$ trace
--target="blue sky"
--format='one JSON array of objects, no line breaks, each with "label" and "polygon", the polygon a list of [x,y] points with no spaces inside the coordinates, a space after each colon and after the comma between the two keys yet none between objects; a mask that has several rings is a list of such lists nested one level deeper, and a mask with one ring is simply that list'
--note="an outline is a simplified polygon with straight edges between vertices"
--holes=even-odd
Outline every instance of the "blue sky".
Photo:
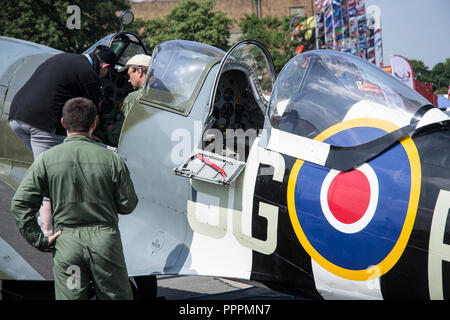
[{"label": "blue sky", "polygon": [[381,14],[382,40],[384,56],[384,65],[390,65],[390,56],[396,54],[404,56],[405,58],[419,60],[423,62],[430,70],[436,64],[440,62],[445,62],[445,58],[450,58],[450,0],[365,0],[366,6],[372,5],[376,5],[380,8]]}]

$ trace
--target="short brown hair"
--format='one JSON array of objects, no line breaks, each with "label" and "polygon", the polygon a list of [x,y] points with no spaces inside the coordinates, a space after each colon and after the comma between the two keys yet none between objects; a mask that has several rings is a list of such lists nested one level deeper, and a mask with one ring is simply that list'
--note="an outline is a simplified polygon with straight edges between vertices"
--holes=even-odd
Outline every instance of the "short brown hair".
[{"label": "short brown hair", "polygon": [[62,117],[67,130],[70,132],[88,132],[95,120],[97,114],[97,110],[95,104],[90,100],[86,98],[80,97],[76,97],[78,98],[73,98],[67,101],[64,106],[62,112]]}]

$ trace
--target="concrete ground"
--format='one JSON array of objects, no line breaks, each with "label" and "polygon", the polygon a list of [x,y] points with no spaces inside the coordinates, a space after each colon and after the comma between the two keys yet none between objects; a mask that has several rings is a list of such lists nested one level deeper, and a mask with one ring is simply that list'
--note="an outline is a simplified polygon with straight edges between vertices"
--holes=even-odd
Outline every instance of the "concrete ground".
[{"label": "concrete ground", "polygon": [[215,277],[197,276],[181,276],[161,275],[157,276],[158,284],[158,297],[163,297],[168,300],[214,300],[218,299],[225,300],[264,299],[288,299],[297,299],[292,296],[274,291],[269,289],[227,279]]}]

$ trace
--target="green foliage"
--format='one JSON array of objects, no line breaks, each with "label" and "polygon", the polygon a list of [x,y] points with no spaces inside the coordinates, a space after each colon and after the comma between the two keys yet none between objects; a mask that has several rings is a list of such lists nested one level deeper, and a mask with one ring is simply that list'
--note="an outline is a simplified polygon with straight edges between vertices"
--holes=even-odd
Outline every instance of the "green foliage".
[{"label": "green foliage", "polygon": [[[131,8],[128,0],[109,0],[105,1],[91,0],[2,0],[0,14],[0,35],[22,39],[38,43],[69,52],[80,53],[106,35],[120,30],[120,24],[115,12]],[[67,13],[67,8],[72,5],[80,6],[81,14],[80,20],[81,24],[80,29],[70,29],[66,27],[66,23],[72,12]]]},{"label": "green foliage", "polygon": [[414,72],[415,78],[418,80],[425,82],[430,82],[431,80],[431,73],[427,66],[421,61],[420,61],[412,59],[411,60],[407,60],[409,61]]},{"label": "green foliage", "polygon": [[305,46],[306,50],[313,47],[314,38],[306,40],[302,37],[302,33],[298,34],[295,39],[291,42],[291,33],[295,28],[298,25],[304,21],[306,17],[299,18],[291,28],[289,27],[292,16],[288,17],[286,16],[281,19],[274,17],[269,17],[260,19],[254,14],[251,15],[245,14],[240,20],[239,24],[243,34],[242,39],[253,39],[258,40],[265,44],[269,50],[273,58],[276,72],[279,73],[283,67],[296,53],[295,51],[296,47],[302,44]]},{"label": "green foliage", "polygon": [[433,88],[434,94],[447,94],[450,83],[450,58],[447,58],[445,62],[438,63],[430,70],[424,64],[422,61],[415,60],[413,59],[409,60],[413,69],[415,77],[418,80],[427,83],[431,82],[433,84]]},{"label": "green foliage", "polygon": [[450,85],[450,58],[447,58],[445,62],[441,62],[437,64],[432,68],[431,72],[433,76],[432,82],[433,84],[433,88],[435,88],[435,93],[438,94],[447,94],[448,90],[448,86]]},{"label": "green foliage", "polygon": [[215,0],[182,0],[162,19],[148,20],[139,22],[143,28],[141,35],[151,51],[159,43],[168,40],[175,39],[196,41],[212,45],[227,51],[228,46],[227,41],[230,35],[230,29],[234,20],[229,18],[222,12],[213,12],[212,10],[215,4]]}]

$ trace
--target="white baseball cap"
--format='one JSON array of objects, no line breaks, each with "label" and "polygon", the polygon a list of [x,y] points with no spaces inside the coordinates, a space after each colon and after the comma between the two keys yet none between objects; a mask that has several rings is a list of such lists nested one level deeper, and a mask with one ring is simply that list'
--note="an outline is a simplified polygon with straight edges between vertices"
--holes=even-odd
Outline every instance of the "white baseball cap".
[{"label": "white baseball cap", "polygon": [[151,56],[143,54],[137,54],[128,60],[126,64],[123,67],[118,70],[118,72],[122,72],[128,69],[128,67],[133,66],[137,66],[148,67],[150,66]]}]

